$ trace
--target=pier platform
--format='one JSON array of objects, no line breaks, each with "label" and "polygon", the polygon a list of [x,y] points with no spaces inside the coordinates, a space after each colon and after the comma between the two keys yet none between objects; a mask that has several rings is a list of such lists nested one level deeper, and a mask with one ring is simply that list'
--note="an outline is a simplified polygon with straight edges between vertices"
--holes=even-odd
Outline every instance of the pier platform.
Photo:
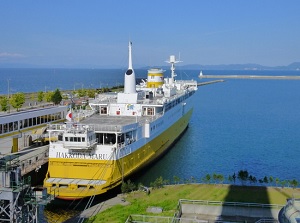
[{"label": "pier platform", "polygon": [[300,76],[275,76],[257,75],[199,75],[199,78],[202,79],[256,79],[265,80],[269,79],[278,80],[300,80]]}]

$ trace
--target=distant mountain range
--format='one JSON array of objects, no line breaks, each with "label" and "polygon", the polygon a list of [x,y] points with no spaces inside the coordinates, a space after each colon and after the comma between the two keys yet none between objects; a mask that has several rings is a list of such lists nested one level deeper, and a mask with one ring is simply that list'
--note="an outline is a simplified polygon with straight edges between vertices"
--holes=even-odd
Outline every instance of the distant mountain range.
[{"label": "distant mountain range", "polygon": [[204,65],[194,64],[184,65],[180,67],[184,69],[201,70],[299,70],[300,72],[300,62],[295,62],[285,66],[275,66],[273,67],[269,66],[265,66],[257,64],[238,64],[218,65]]},{"label": "distant mountain range", "polygon": [[[182,68],[180,69],[191,70],[299,70],[300,72],[300,62],[295,62],[285,66],[265,66],[258,64],[232,64],[210,65],[193,64],[181,65],[179,64],[176,66]],[[78,68],[83,69],[92,69],[90,68],[97,69],[127,69],[126,67],[122,67],[114,65],[106,66],[81,65],[77,67],[71,66],[73,67],[65,66],[55,66],[47,67],[38,65],[22,64],[17,64],[9,63],[11,64],[0,63],[0,68],[61,68],[74,69]],[[133,68],[140,69],[148,69],[151,67],[147,66],[138,65]],[[157,66],[165,69],[169,69],[169,66]]]}]

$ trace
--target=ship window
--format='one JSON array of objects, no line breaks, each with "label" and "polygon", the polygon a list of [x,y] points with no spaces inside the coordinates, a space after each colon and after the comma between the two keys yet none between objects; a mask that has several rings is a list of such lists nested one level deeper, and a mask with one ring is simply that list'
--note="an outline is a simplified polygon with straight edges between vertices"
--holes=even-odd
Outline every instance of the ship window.
[{"label": "ship window", "polygon": [[118,143],[123,143],[125,140],[124,134],[118,134]]},{"label": "ship window", "polygon": [[74,138],[72,137],[70,137],[70,141],[73,142],[74,140]]},{"label": "ship window", "polygon": [[2,126],[4,126],[3,129],[4,134],[6,132],[8,132],[8,124],[6,123]]},{"label": "ship window", "polygon": [[105,134],[101,133],[96,133],[97,142],[100,144],[103,144],[103,135]]},{"label": "ship window", "polygon": [[85,142],[85,138],[83,136],[81,139],[82,142]]},{"label": "ship window", "polygon": [[74,137],[74,142],[78,142],[78,137]]},{"label": "ship window", "polygon": [[152,108],[147,108],[147,115],[152,115],[150,116],[154,115],[154,109]]},{"label": "ship window", "polygon": [[107,107],[101,107],[100,112],[100,114],[107,114]]},{"label": "ship window", "polygon": [[116,142],[116,135],[114,134],[108,134],[110,133],[104,135],[104,144],[115,144]]}]

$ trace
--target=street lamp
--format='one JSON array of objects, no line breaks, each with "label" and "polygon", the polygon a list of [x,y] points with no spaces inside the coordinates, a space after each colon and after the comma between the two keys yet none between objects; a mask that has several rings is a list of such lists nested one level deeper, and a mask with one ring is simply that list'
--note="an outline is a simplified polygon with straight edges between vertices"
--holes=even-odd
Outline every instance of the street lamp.
[{"label": "street lamp", "polygon": [[83,88],[83,84],[81,83],[74,83],[73,89],[75,92],[75,86],[78,85],[82,85],[82,89]]},{"label": "street lamp", "polygon": [[8,85],[8,100],[10,97],[10,84],[9,86],[10,82],[10,79],[7,79]]}]

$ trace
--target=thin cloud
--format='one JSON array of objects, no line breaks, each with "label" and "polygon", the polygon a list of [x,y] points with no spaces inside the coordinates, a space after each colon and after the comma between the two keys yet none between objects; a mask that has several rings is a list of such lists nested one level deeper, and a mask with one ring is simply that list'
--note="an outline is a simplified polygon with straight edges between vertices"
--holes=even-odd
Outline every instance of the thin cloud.
[{"label": "thin cloud", "polygon": [[3,52],[1,53],[0,51],[0,59],[5,59],[20,58],[24,58],[26,57],[22,54],[16,53],[11,53]]}]

